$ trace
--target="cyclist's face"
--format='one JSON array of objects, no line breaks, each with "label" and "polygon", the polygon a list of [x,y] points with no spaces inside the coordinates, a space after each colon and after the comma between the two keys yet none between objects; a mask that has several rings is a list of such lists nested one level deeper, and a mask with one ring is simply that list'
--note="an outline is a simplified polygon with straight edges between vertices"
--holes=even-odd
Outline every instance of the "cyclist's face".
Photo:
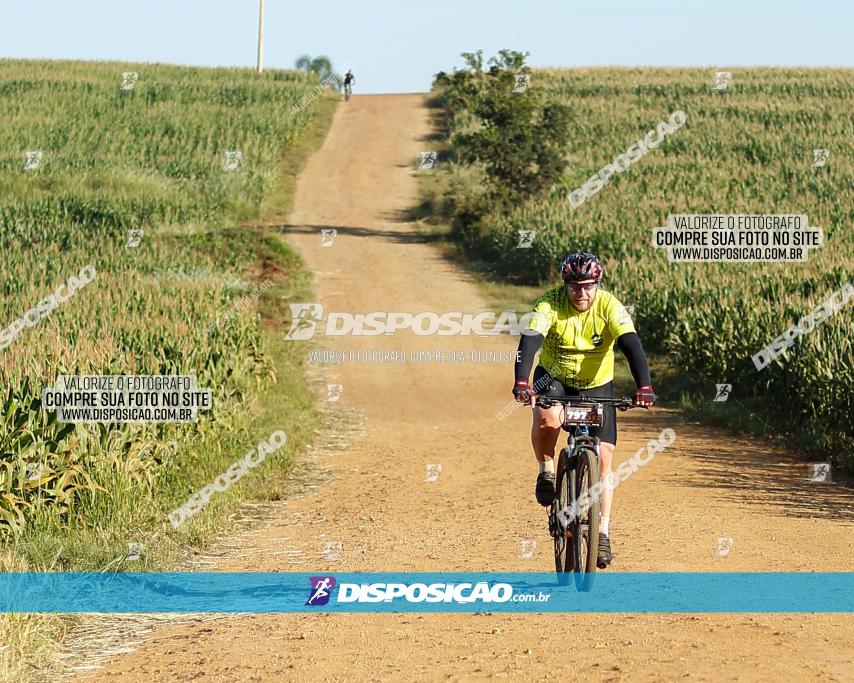
[{"label": "cyclist's face", "polygon": [[581,312],[585,311],[591,306],[599,284],[594,280],[576,283],[570,282],[565,283],[565,290],[570,301],[574,308]]}]

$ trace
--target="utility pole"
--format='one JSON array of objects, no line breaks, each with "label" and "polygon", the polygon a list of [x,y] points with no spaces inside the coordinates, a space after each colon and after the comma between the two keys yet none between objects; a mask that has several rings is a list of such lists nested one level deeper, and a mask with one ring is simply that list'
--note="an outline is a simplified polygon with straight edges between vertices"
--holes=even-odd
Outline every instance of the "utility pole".
[{"label": "utility pole", "polygon": [[264,12],[264,0],[260,0],[259,17],[258,47],[257,64],[257,73],[263,73],[263,56]]}]

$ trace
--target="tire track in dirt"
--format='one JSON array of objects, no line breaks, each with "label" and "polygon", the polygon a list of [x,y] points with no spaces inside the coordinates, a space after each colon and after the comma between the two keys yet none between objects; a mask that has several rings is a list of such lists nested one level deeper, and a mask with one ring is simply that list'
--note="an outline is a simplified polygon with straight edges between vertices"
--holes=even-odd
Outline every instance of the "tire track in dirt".
[{"label": "tire track in dirt", "polygon": [[[510,400],[512,369],[507,362],[398,364],[358,363],[310,367],[320,402],[325,398],[326,382],[344,385],[337,407],[359,415],[364,433],[351,445],[314,451],[311,460],[330,471],[311,490],[277,507],[264,527],[242,539],[240,556],[222,558],[215,569],[227,571],[448,571],[551,571],[553,563],[544,511],[532,499],[536,470],[529,446],[530,411],[522,408],[501,422],[494,416]],[[235,681],[472,680],[481,679],[634,681],[641,680],[854,680],[854,647],[851,615],[507,614],[428,614],[329,615],[321,614],[239,616],[159,628],[133,653],[114,657],[84,680],[163,681]],[[677,431],[677,441],[617,489],[612,523],[613,571],[851,571],[854,516],[849,490],[809,483],[809,467],[781,449],[747,441],[728,445],[726,432],[687,421],[675,411],[658,409],[621,416],[616,462],[626,459],[667,426]],[[282,230],[316,275],[316,298],[328,311],[488,311],[474,283],[427,245],[403,216],[418,199],[412,170],[431,130],[422,95],[357,96],[339,107],[327,138],[300,177],[291,223]],[[344,336],[323,340],[328,347],[348,351],[515,351],[517,338],[425,337],[400,333],[393,336],[365,337]],[[521,540],[534,539],[538,544],[531,559],[520,558]],[[719,537],[734,539],[730,553],[721,557],[714,548]],[[320,229],[337,229],[332,247],[320,247]],[[443,465],[437,482],[425,482],[426,464]],[[341,542],[339,558],[323,556],[327,541]],[[312,561],[306,566],[286,562],[297,550]]]}]

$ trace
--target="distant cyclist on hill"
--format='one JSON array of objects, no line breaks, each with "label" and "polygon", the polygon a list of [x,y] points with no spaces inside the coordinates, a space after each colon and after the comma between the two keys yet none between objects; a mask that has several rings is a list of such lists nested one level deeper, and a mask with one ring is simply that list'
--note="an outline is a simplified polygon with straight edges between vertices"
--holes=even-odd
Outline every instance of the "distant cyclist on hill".
[{"label": "distant cyclist on hill", "polygon": [[[613,397],[614,344],[626,355],[636,386],[635,404],[650,407],[655,401],[647,360],[629,314],[615,296],[599,287],[605,269],[593,253],[579,252],[568,255],[560,265],[564,284],[546,292],[534,304],[535,315],[527,328],[537,332],[522,335],[518,349],[513,394],[519,402],[530,403],[532,394],[559,396],[579,396],[579,388],[592,397]],[[560,404],[547,409],[534,405],[531,442],[540,468],[535,491],[537,502],[544,506],[552,505],[555,495],[554,449],[561,429]],[[616,441],[616,408],[605,406],[602,426],[589,428],[591,436],[600,438],[600,482],[610,473]],[[610,515],[613,492],[605,486],[600,497],[601,518],[597,561],[606,565],[612,560],[609,536]],[[534,387],[529,386],[528,380],[535,354],[543,348],[534,375]]]},{"label": "distant cyclist on hill", "polygon": [[355,78],[352,72],[349,68],[344,77],[344,82],[345,98],[349,98],[352,93],[352,86],[355,82]]}]

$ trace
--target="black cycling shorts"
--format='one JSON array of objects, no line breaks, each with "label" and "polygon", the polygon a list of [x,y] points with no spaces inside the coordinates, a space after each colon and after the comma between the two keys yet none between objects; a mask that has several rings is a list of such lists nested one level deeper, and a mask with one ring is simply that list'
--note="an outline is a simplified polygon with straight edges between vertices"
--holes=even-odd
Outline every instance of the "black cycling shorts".
[{"label": "black cycling shorts", "polygon": [[[543,367],[538,365],[534,371],[533,385],[536,393],[554,397],[571,397],[580,395],[579,390],[567,387],[548,373]],[[616,445],[617,440],[616,407],[605,405],[603,409],[603,423],[601,427],[589,427],[590,436],[599,438],[603,442]],[[602,398],[613,398],[613,383],[609,382],[601,386],[580,390],[587,396]],[[546,387],[541,386],[547,381]],[[549,379],[540,379],[545,377]]]}]

